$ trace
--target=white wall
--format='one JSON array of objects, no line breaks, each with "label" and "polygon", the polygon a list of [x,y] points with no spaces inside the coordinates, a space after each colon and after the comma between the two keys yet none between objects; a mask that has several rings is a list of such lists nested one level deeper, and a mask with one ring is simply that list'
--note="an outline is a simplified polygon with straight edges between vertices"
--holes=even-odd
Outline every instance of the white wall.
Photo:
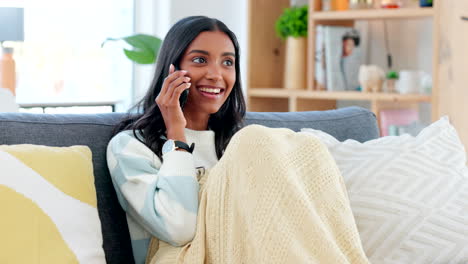
[{"label": "white wall", "polygon": [[[388,37],[390,50],[393,56],[393,65],[395,70],[422,70],[432,74],[432,19],[414,19],[412,20],[403,20],[387,21]],[[384,21],[374,21],[369,23],[370,36],[371,42],[368,51],[368,57],[371,63],[376,64],[386,69],[386,55],[384,47]]]},{"label": "white wall", "polygon": [[[136,0],[136,32],[151,34],[164,38],[170,27],[181,18],[194,15],[203,15],[221,20],[236,34],[240,45],[241,68],[242,82],[245,90],[247,67],[247,19],[247,0],[199,0],[195,1],[191,0]],[[135,92],[134,97],[136,100],[142,97],[148,88],[152,78],[154,66],[145,66],[137,65],[135,68]]]}]

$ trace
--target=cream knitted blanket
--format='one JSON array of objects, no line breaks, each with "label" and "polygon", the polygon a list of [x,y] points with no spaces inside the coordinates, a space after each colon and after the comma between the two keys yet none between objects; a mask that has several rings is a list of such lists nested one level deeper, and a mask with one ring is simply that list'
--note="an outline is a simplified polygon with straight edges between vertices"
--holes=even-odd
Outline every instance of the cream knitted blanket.
[{"label": "cream knitted blanket", "polygon": [[148,260],[152,263],[234,263],[369,263],[362,248],[342,177],[333,159],[324,145],[314,136],[304,133],[296,133],[288,129],[273,129],[255,125],[240,130],[232,139],[223,157],[218,163],[201,181],[200,200],[195,239],[183,247],[173,247],[161,241],[158,246],[157,240],[153,240],[150,247]]}]

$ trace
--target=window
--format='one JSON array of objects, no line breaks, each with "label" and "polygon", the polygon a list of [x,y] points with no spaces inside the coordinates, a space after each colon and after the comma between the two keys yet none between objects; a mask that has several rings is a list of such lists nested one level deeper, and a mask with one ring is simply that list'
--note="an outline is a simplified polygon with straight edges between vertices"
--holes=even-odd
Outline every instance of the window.
[{"label": "window", "polygon": [[109,37],[116,38],[131,35],[134,31],[134,4],[132,0],[95,0],[66,1],[49,0],[45,1],[20,1],[24,8],[24,43],[7,43],[14,48],[14,57],[16,62],[17,80],[17,103],[34,103],[119,101],[117,111],[126,111],[131,104],[133,71],[132,64],[122,52],[123,42],[110,42],[101,48],[102,42]]}]

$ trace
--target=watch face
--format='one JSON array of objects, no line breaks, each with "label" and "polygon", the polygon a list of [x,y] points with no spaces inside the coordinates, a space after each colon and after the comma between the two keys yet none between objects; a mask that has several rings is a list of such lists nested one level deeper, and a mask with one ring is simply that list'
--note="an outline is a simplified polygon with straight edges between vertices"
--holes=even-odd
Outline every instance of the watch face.
[{"label": "watch face", "polygon": [[162,153],[163,155],[169,152],[174,150],[175,148],[175,144],[173,140],[167,140],[164,144],[162,148]]}]

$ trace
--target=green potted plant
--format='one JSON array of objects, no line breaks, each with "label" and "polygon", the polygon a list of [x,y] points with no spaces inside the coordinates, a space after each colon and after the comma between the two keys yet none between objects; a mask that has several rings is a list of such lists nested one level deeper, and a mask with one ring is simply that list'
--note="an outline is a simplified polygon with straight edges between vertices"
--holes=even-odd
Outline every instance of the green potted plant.
[{"label": "green potted plant", "polygon": [[144,34],[137,34],[129,36],[120,38],[108,38],[102,43],[101,48],[108,41],[119,41],[123,40],[134,48],[131,50],[124,48],[124,55],[132,61],[138,64],[151,64],[155,63],[160,47],[162,43],[162,40],[156,37],[150,35]]},{"label": "green potted plant", "polygon": [[286,8],[277,20],[275,24],[275,30],[279,38],[286,41],[284,80],[283,82],[284,88],[291,89],[306,89],[306,65],[307,39],[308,17],[308,6],[302,6],[300,7],[294,7]]},{"label": "green potted plant", "polygon": [[395,93],[396,91],[396,89],[395,84],[399,77],[398,72],[394,71],[389,71],[386,76],[386,81],[387,89],[386,89],[388,93]]}]

